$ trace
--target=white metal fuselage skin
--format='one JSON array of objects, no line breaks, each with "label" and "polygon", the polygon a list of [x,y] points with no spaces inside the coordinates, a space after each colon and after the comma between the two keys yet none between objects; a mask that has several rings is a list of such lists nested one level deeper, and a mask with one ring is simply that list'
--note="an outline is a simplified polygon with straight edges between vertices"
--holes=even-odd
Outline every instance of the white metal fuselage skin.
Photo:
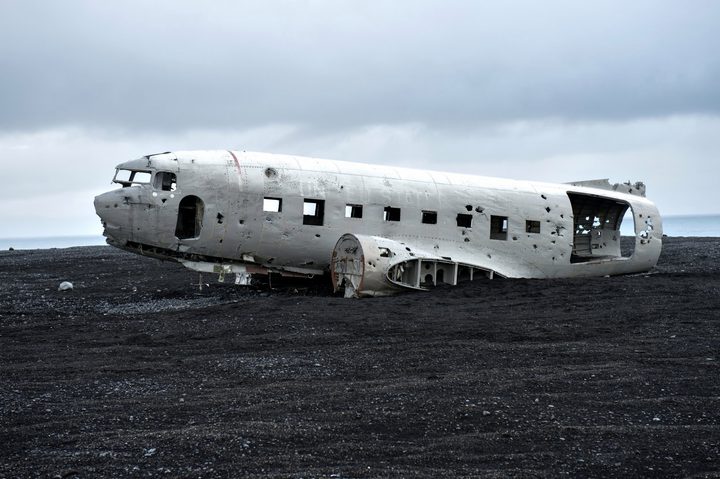
[{"label": "white metal fuselage skin", "polygon": [[[144,173],[150,183],[125,182],[125,186],[96,197],[95,207],[104,224],[108,244],[141,253],[180,260],[190,267],[208,271],[208,265],[235,265],[233,270],[254,273],[276,272],[310,275],[328,272],[335,243],[346,233],[384,238],[409,246],[428,255],[481,268],[505,277],[543,278],[612,275],[646,271],[656,265],[662,245],[662,221],[655,205],[626,186],[626,191],[579,186],[511,180],[272,154],[220,151],[193,151],[153,155],[118,165],[117,169]],[[631,209],[635,226],[635,249],[630,257],[621,256],[619,224],[626,207]],[[308,199],[321,209],[318,224],[304,224]],[[597,212],[593,227],[578,226],[578,214]],[[350,205],[362,206],[361,218],[348,217]],[[267,198],[280,205],[280,211],[265,211]],[[172,187],[162,186],[159,172],[174,180]],[[188,217],[197,215],[194,226]],[[180,227],[179,215],[187,224]]]}]

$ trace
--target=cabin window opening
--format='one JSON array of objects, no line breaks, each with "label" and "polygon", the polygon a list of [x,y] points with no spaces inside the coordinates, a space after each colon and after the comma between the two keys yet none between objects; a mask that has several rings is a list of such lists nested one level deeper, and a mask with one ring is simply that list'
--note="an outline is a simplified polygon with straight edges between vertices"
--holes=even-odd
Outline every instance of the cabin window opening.
[{"label": "cabin window opening", "polygon": [[530,220],[526,220],[526,232],[529,233],[539,234],[541,231],[541,222],[539,221]]},{"label": "cabin window opening", "polygon": [[263,200],[263,211],[268,212],[282,212],[282,198],[277,198],[265,197]]},{"label": "cabin window opening", "polygon": [[507,240],[508,230],[508,217],[504,216],[498,216],[492,215],[490,223],[490,238],[497,240]]},{"label": "cabin window opening", "polygon": [[303,206],[303,225],[311,225],[322,226],[324,217],[324,200],[316,199],[305,199]]},{"label": "cabin window opening", "polygon": [[162,171],[155,174],[153,186],[156,189],[164,191],[176,191],[177,182],[175,173],[169,172],[164,172]]},{"label": "cabin window opening", "polygon": [[345,218],[362,218],[363,210],[363,206],[355,204],[347,204],[345,210]]},{"label": "cabin window opening", "polygon": [[437,212],[435,211],[427,211],[423,210],[422,213],[422,223],[427,224],[437,224]]},{"label": "cabin window opening", "polygon": [[471,228],[472,226],[472,215],[468,214],[462,214],[462,213],[457,215],[456,222],[457,220],[457,226],[460,227]]},{"label": "cabin window opening", "polygon": [[204,203],[198,196],[190,195],[183,198],[179,203],[178,216],[176,227],[175,236],[179,239],[190,239],[199,237],[203,225]]},{"label": "cabin window opening", "polygon": [[400,221],[401,215],[401,210],[400,208],[390,207],[389,206],[384,208],[384,221]]},{"label": "cabin window opening", "polygon": [[149,184],[151,181],[152,175],[150,171],[140,171],[121,169],[117,169],[113,182],[120,184],[124,187],[128,187],[134,184]]}]

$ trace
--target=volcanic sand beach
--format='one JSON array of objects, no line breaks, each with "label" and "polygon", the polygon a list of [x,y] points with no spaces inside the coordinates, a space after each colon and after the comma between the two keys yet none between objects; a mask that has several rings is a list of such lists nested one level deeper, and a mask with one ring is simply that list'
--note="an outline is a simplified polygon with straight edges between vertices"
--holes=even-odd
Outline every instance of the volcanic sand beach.
[{"label": "volcanic sand beach", "polygon": [[[607,278],[548,280],[491,280],[386,298],[351,300],[288,287],[270,292],[214,283],[198,291],[198,275],[177,264],[136,256],[106,246],[0,252],[0,477],[291,477],[592,476],[720,476],[720,238],[666,238],[658,267],[647,274]],[[74,282],[73,291],[57,291],[61,280]]]}]

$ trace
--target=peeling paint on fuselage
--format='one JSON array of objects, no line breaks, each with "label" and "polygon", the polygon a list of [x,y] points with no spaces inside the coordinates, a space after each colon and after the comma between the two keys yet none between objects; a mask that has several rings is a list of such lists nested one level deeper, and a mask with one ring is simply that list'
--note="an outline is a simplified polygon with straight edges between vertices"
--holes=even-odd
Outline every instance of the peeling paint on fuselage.
[{"label": "peeling paint on fuselage", "polygon": [[[662,220],[654,204],[640,195],[605,188],[511,180],[260,153],[217,151],[191,151],[153,155],[118,165],[117,169],[152,173],[151,183],[129,185],[100,195],[95,200],[96,210],[103,222],[108,243],[118,247],[156,256],[189,261],[233,264],[252,273],[271,271],[311,275],[328,271],[335,243],[346,233],[386,238],[452,261],[472,265],[508,277],[544,278],[624,274],[645,271],[655,266],[661,250]],[[589,233],[591,244],[582,262],[571,262],[576,230],[569,192],[629,206],[635,220],[636,245],[632,257],[621,257],[619,225],[598,225]],[[193,195],[203,201],[198,237],[179,239],[176,235],[181,199]],[[304,200],[323,200],[322,225],[303,224]],[[506,239],[490,239],[492,217],[507,219]],[[173,172],[178,179],[174,190],[166,191],[155,180],[158,172]],[[281,198],[281,211],[263,211],[263,198]],[[346,218],[346,205],[362,205],[362,218]],[[386,207],[399,208],[400,221],[384,221]],[[437,224],[422,223],[423,211],[437,212]],[[458,226],[458,215],[469,215],[470,227]],[[539,233],[527,231],[536,228],[527,222],[539,222]],[[192,215],[194,210],[186,208],[183,214]]]}]

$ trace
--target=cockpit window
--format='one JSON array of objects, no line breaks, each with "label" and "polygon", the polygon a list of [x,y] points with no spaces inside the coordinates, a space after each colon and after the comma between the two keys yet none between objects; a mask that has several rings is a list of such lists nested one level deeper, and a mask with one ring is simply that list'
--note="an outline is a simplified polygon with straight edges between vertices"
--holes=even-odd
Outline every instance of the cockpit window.
[{"label": "cockpit window", "polygon": [[118,169],[114,178],[112,182],[118,183],[125,187],[131,186],[133,184],[146,184],[150,183],[152,177],[151,172],[147,171],[138,171],[130,170]]},{"label": "cockpit window", "polygon": [[177,183],[176,176],[173,172],[156,172],[154,179],[154,188],[164,191],[175,191]]}]

